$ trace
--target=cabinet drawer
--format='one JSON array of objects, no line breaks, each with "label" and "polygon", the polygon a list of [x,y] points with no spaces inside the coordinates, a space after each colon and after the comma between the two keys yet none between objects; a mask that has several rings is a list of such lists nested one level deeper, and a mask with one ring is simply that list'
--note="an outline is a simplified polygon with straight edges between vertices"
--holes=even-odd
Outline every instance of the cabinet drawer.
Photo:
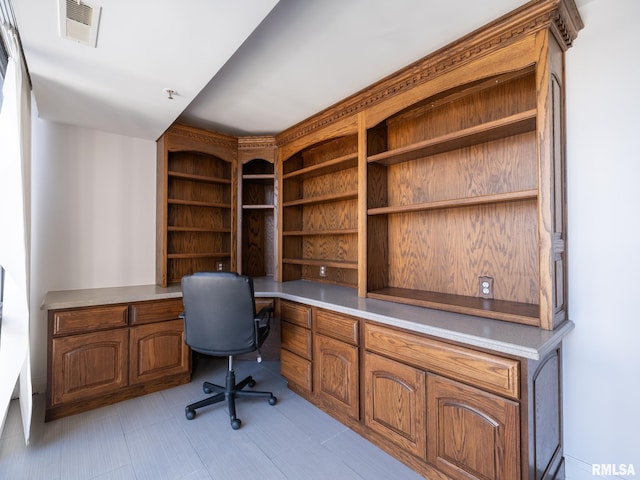
[{"label": "cabinet drawer", "polygon": [[131,324],[140,324],[177,319],[183,310],[182,298],[174,298],[170,299],[158,300],[135,303],[131,305]]},{"label": "cabinet drawer", "polygon": [[365,327],[364,340],[366,349],[416,366],[437,373],[472,384],[483,389],[513,398],[519,398],[519,361],[509,359],[452,345],[426,338],[416,334],[392,329],[375,324],[367,323]]},{"label": "cabinet drawer", "polygon": [[108,306],[102,306],[82,308],[70,310],[51,311],[49,315],[52,323],[52,333],[54,336],[88,332],[126,326],[128,322],[128,305],[110,305]]},{"label": "cabinet drawer", "polygon": [[286,350],[281,350],[281,373],[288,381],[301,387],[310,392],[312,389],[312,366],[311,362],[292,353]]},{"label": "cabinet drawer", "polygon": [[311,331],[284,321],[281,324],[281,347],[299,355],[307,359],[311,360],[312,356],[312,342]]},{"label": "cabinet drawer", "polygon": [[282,320],[308,328],[311,328],[311,307],[286,301],[281,301],[281,311],[280,316]]},{"label": "cabinet drawer", "polygon": [[359,323],[357,318],[355,318],[321,309],[315,310],[315,317],[314,321],[315,327],[315,331],[325,335],[348,343],[354,345],[358,346],[358,327]]}]

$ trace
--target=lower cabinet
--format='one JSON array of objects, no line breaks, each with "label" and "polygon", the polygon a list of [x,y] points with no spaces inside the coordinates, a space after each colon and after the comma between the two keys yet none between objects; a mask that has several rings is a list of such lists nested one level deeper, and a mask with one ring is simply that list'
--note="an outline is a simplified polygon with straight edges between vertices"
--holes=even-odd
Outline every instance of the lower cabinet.
[{"label": "lower cabinet", "polygon": [[126,327],[102,332],[81,334],[52,339],[51,354],[52,375],[50,379],[50,405],[62,405],[91,398],[95,398],[120,389],[127,386],[128,382],[127,370],[129,341],[129,333]]},{"label": "lower cabinet", "polygon": [[507,480],[520,478],[520,466],[519,403],[496,396],[470,386],[435,375],[427,375],[427,435],[428,439],[427,458],[429,462],[454,479],[486,479]]},{"label": "lower cabinet", "polygon": [[161,322],[132,327],[130,331],[129,372],[129,383],[133,385],[161,379],[172,375],[182,373],[189,370],[189,349],[185,348],[183,320],[172,320],[174,321]]},{"label": "lower cabinet", "polygon": [[288,301],[280,301],[281,338],[281,373],[288,381],[291,389],[303,395],[309,394],[313,391],[312,374],[312,361],[313,355],[311,325],[311,307]]},{"label": "lower cabinet", "polygon": [[399,447],[421,459],[426,460],[426,372],[387,358],[366,352],[364,363],[365,389],[365,425]]},{"label": "lower cabinet", "polygon": [[177,318],[182,310],[182,299],[165,299],[161,300],[49,311],[49,352],[46,421],[51,420],[183,383],[190,381],[190,349],[185,345],[183,321]]},{"label": "lower cabinet", "polygon": [[319,403],[333,412],[334,416],[344,421],[359,421],[360,417],[359,372],[359,322],[357,318],[315,307],[313,307],[313,369],[314,393]]},{"label": "lower cabinet", "polygon": [[292,389],[426,477],[433,480],[548,480],[564,478],[561,431],[560,347],[538,361],[516,358],[446,342],[413,332],[319,308],[282,300],[282,373]]}]

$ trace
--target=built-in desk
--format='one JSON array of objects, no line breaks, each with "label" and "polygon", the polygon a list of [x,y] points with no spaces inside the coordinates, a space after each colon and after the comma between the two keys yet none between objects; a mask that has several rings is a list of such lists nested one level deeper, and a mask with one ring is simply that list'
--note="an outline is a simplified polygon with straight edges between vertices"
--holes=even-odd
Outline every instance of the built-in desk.
[{"label": "built-in desk", "polygon": [[[568,321],[552,332],[538,328],[472,316],[358,297],[356,289],[306,281],[276,282],[266,277],[254,279],[255,297],[279,298],[327,309],[420,333],[481,348],[534,360],[538,360],[554,349],[574,327],[573,322]],[[182,297],[180,285],[163,288],[156,285],[137,286],[57,291],[51,291],[46,294],[41,305],[42,310],[55,310],[123,303],[139,302]]]},{"label": "built-in desk", "polygon": [[[429,478],[492,478],[501,479],[563,478],[561,422],[561,343],[574,326],[569,320],[552,331],[490,319],[358,297],[355,289],[301,280],[279,283],[267,278],[255,278],[255,297],[276,300],[281,322],[281,370],[290,388]],[[47,292],[41,308],[49,312],[49,374],[47,419],[54,418],[188,381],[191,369],[179,314],[182,305],[180,287],[140,286]],[[90,364],[91,369],[69,377],[68,372]]]}]

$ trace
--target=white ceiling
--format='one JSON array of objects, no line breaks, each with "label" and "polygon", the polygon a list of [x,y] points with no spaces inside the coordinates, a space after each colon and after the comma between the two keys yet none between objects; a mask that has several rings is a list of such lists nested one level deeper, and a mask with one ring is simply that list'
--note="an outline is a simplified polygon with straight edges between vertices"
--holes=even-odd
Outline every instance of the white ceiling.
[{"label": "white ceiling", "polygon": [[[155,141],[175,120],[236,135],[274,134],[283,130],[527,2],[520,0],[190,0],[179,2],[164,0],[86,0],[90,4],[103,6],[96,49],[58,36],[58,0],[12,0],[40,118]],[[163,89],[170,88],[179,92],[171,101]],[[577,0],[578,7],[595,0]]]}]

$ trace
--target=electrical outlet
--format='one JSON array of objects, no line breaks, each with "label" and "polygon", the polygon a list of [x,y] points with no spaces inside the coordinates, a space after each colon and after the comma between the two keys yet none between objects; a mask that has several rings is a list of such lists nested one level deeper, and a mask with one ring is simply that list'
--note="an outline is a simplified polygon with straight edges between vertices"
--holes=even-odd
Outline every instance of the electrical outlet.
[{"label": "electrical outlet", "polygon": [[326,267],[324,266],[320,266],[319,275],[321,277],[326,277]]},{"label": "electrical outlet", "polygon": [[479,296],[482,298],[493,299],[493,278],[488,276],[479,276]]},{"label": "electrical outlet", "polygon": [[221,272],[222,271],[223,271],[224,266],[223,262],[218,262],[217,267],[217,271]]}]

